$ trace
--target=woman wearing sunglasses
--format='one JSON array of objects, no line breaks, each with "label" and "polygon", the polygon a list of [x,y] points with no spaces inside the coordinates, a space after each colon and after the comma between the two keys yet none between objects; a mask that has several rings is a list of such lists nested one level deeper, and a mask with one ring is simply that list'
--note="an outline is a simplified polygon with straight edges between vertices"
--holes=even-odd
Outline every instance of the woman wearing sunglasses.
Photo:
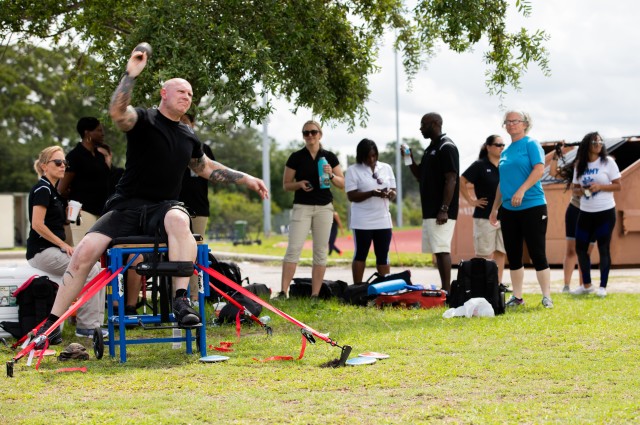
[{"label": "woman wearing sunglasses", "polygon": [[[474,227],[473,236],[475,255],[484,258],[493,259],[498,267],[498,280],[502,282],[506,251],[505,250],[501,226],[492,226],[488,219],[494,203],[496,192],[499,182],[499,175],[498,164],[505,145],[502,138],[497,135],[490,135],[481,148],[478,159],[460,176],[460,193],[474,209],[473,217]],[[471,197],[467,186],[468,182],[473,184],[475,199]]]},{"label": "woman wearing sunglasses", "polygon": [[591,265],[589,251],[590,241],[595,238],[598,248],[600,259],[600,286],[595,294],[604,298],[607,294],[606,289],[611,262],[610,249],[611,237],[616,220],[615,202],[613,193],[621,190],[621,174],[615,160],[607,155],[607,150],[601,137],[597,132],[587,133],[580,143],[576,157],[576,164],[573,179],[573,193],[580,196],[580,212],[577,219],[576,238],[576,250],[583,282],[582,286],[571,292],[573,294],[588,294],[594,291],[591,281]]},{"label": "woman wearing sunglasses", "polygon": [[[283,178],[283,190],[295,192],[290,224],[288,244],[282,267],[281,288],[278,298],[286,298],[291,281],[294,276],[302,249],[307,236],[311,230],[313,239],[312,298],[319,295],[326,268],[330,232],[333,220],[333,198],[330,188],[333,186],[339,189],[344,189],[344,176],[336,155],[321,146],[322,132],[320,124],[315,121],[307,121],[303,126],[302,131],[305,147],[291,154],[286,163]],[[320,175],[317,163],[323,158],[327,160],[322,170],[328,175],[329,188],[320,187]]]},{"label": "woman wearing sunglasses", "polygon": [[[56,276],[62,276],[66,270],[74,250],[66,240],[64,225],[66,221],[66,210],[67,204],[56,188],[59,182],[63,178],[67,164],[63,150],[60,146],[50,146],[41,151],[38,158],[35,162],[34,167],[39,179],[31,190],[28,198],[30,229],[27,241],[27,249],[26,256],[29,264],[33,267]],[[76,335],[92,337],[94,328],[102,325],[104,318],[104,289],[78,310],[77,319]],[[100,271],[100,266],[96,263],[91,270],[87,282],[94,278]],[[50,343],[58,344],[63,340],[59,337]],[[107,333],[105,329],[102,334],[106,337]]]},{"label": "woman wearing sunglasses", "polygon": [[392,237],[392,222],[388,203],[396,199],[396,181],[391,165],[378,161],[378,150],[375,142],[369,139],[364,139],[357,145],[356,156],[356,164],[350,167],[347,172],[345,187],[351,206],[350,226],[353,231],[353,237],[355,249],[352,265],[352,275],[354,284],[362,282],[367,258],[372,241],[373,242],[377,272],[382,275],[390,274],[389,249]]}]

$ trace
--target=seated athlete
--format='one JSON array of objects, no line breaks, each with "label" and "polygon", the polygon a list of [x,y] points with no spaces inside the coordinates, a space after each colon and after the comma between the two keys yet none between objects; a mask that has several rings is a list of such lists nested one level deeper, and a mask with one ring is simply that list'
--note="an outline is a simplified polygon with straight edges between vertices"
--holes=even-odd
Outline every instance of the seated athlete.
[{"label": "seated athlete", "polygon": [[[115,193],[106,203],[105,212],[76,247],[59,289],[51,314],[38,332],[40,336],[64,313],[80,291],[91,268],[115,238],[133,235],[160,235],[168,244],[169,261],[195,261],[197,246],[190,230],[190,216],[177,200],[181,187],[184,170],[187,166],[200,176],[214,182],[241,184],[258,193],[263,199],[269,196],[264,181],[229,168],[206,157],[203,153],[200,141],[190,127],[179,121],[191,106],[193,93],[190,83],[184,79],[176,78],[167,81],[160,90],[161,102],[157,109],[132,108],[130,101],[135,79],[145,67],[148,59],[146,52],[133,51],[127,65],[126,72],[112,98],[109,111],[116,126],[127,134],[126,166]],[[186,295],[189,277],[176,277],[174,283],[176,290],[173,302],[173,312],[180,327],[200,326],[200,318]],[[48,337],[50,344],[58,344],[63,341],[58,327]]]}]

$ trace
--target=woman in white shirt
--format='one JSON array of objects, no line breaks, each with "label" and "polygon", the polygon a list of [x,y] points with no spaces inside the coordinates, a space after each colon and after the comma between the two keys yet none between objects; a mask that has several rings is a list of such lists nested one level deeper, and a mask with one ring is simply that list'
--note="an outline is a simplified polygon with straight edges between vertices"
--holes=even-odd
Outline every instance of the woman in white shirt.
[{"label": "woman in white shirt", "polygon": [[580,196],[580,213],[577,220],[576,237],[576,250],[584,285],[571,292],[573,294],[585,294],[592,293],[594,289],[591,283],[591,265],[588,251],[590,238],[595,237],[597,243],[600,259],[600,286],[596,294],[601,297],[607,296],[606,289],[611,262],[610,249],[611,237],[616,220],[615,202],[613,192],[621,191],[621,175],[615,160],[607,155],[606,147],[601,137],[597,132],[586,134],[580,144],[576,158],[576,166],[573,179],[573,193]]},{"label": "woman in white shirt", "polygon": [[388,254],[392,236],[392,223],[389,208],[389,202],[396,199],[396,181],[391,165],[378,161],[378,150],[375,142],[369,139],[364,139],[357,145],[356,158],[356,164],[348,168],[345,183],[345,189],[351,205],[350,227],[353,231],[353,235],[355,250],[352,265],[352,272],[354,284],[362,282],[368,254],[372,241],[376,258],[376,269],[379,274],[385,275],[390,273],[390,263]]}]

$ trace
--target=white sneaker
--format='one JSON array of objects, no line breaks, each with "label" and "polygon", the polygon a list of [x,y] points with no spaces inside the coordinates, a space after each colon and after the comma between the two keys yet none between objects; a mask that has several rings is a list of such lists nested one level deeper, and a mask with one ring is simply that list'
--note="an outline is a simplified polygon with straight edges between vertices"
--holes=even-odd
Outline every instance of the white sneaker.
[{"label": "white sneaker", "polygon": [[592,286],[588,287],[588,288],[584,286],[580,286],[575,289],[570,291],[570,294],[575,295],[583,295],[592,293],[596,290],[595,289],[592,284]]},{"label": "white sneaker", "polygon": [[[76,337],[94,338],[93,337],[94,333],[94,329],[90,329],[76,328],[76,332],[75,333]],[[108,336],[108,330],[101,327],[101,331],[103,338],[107,338]]]},{"label": "white sneaker", "polygon": [[597,296],[601,297],[605,297],[607,294],[606,288],[602,287],[599,287],[596,293]]}]

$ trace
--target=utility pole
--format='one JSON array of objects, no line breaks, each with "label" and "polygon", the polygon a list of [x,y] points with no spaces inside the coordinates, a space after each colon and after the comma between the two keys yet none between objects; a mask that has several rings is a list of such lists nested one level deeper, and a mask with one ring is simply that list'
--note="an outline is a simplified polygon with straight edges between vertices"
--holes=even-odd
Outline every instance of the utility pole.
[{"label": "utility pole", "polygon": [[[269,118],[267,115],[263,123],[262,142],[263,140],[262,153],[262,178],[269,193],[271,193],[270,180],[270,144],[268,134],[268,126]],[[263,200],[263,233],[265,238],[269,237],[271,232],[271,199],[269,197]],[[263,105],[266,106],[267,102],[267,94],[265,93],[263,100]]]}]

